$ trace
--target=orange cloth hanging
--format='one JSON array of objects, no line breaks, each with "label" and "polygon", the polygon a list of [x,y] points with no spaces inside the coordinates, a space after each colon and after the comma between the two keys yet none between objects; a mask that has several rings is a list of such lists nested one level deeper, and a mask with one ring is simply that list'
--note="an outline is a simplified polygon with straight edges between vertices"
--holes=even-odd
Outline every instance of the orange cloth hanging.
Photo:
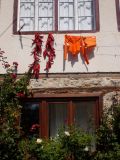
[{"label": "orange cloth hanging", "polygon": [[82,37],[84,36],[71,36],[65,35],[65,39],[64,54],[64,60],[68,59],[67,58],[67,54],[70,53],[74,56],[75,56],[79,53],[81,53],[83,56],[87,64],[89,64],[89,63],[88,59],[87,54],[91,52],[91,49],[96,46],[96,37],[90,36]]},{"label": "orange cloth hanging", "polygon": [[65,35],[65,39],[64,54],[64,58],[66,61],[67,57],[68,52],[69,52],[74,56],[76,56],[80,51],[80,47],[81,37],[79,36],[71,36]]}]

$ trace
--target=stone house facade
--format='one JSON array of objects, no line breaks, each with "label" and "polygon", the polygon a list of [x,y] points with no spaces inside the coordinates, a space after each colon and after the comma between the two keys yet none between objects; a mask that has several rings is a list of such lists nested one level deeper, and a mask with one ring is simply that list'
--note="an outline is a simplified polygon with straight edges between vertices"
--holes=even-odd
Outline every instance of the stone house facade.
[{"label": "stone house facade", "polygon": [[[116,98],[116,103],[120,103],[120,31],[120,1],[118,0],[75,0],[76,1],[68,0],[64,1],[40,0],[0,0],[0,18],[1,22],[0,27],[0,48],[6,52],[9,62],[11,63],[15,61],[19,62],[18,74],[21,75],[25,73],[28,69],[29,64],[31,64],[33,60],[31,54],[32,49],[31,45],[34,38],[34,33],[39,32],[43,37],[43,42],[42,49],[44,50],[49,32],[53,33],[54,41],[54,45],[56,57],[55,56],[54,63],[47,75],[45,69],[46,61],[42,56],[40,60],[40,72],[39,79],[31,79],[28,87],[33,93],[33,97],[24,101],[25,106],[30,107],[30,106],[35,107],[35,111],[33,115],[27,114],[30,116],[36,116],[37,118],[30,121],[23,118],[22,123],[26,122],[33,123],[40,123],[41,128],[40,131],[40,135],[44,137],[53,136],[57,133],[57,128],[66,123],[71,124],[75,122],[79,125],[86,129],[88,127],[87,123],[89,120],[88,115],[92,113],[97,127],[99,124],[101,115],[104,108],[109,108],[113,102],[113,98]],[[89,65],[86,64],[83,57],[79,53],[76,58],[68,54],[68,59],[64,61],[64,41],[65,35],[78,36],[92,36],[96,37],[96,45],[92,53],[88,55]],[[0,68],[0,75],[5,74],[4,69]],[[27,108],[23,114],[26,117]]]}]

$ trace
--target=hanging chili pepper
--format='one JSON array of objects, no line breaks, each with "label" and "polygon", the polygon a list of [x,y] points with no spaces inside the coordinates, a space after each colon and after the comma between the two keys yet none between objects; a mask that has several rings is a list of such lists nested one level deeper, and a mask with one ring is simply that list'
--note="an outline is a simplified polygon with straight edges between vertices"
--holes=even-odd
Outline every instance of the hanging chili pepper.
[{"label": "hanging chili pepper", "polygon": [[39,60],[40,62],[40,58],[42,51],[42,41],[43,43],[42,38],[44,37],[39,35],[41,34],[37,33],[36,32],[35,37],[32,44],[33,45],[35,46],[32,52],[33,58],[34,58],[34,62],[31,64],[30,68],[33,73],[33,77],[37,79],[39,78],[40,67]]},{"label": "hanging chili pepper", "polygon": [[44,59],[48,58],[48,61],[47,61],[45,70],[48,72],[49,72],[49,70],[54,62],[55,61],[53,61],[56,55],[55,54],[55,49],[53,48],[54,42],[54,38],[52,34],[50,33],[49,33],[46,44],[45,49],[43,53],[43,55]]},{"label": "hanging chili pepper", "polygon": [[33,67],[33,75],[34,75],[37,80],[39,76],[40,67],[40,64],[37,62],[36,62]]},{"label": "hanging chili pepper", "polygon": [[35,33],[35,39],[33,41],[32,45],[35,45],[35,48],[34,48],[39,56],[40,53],[41,55],[42,49],[42,43],[43,41],[42,40],[43,36],[39,36],[41,35],[39,33]]}]

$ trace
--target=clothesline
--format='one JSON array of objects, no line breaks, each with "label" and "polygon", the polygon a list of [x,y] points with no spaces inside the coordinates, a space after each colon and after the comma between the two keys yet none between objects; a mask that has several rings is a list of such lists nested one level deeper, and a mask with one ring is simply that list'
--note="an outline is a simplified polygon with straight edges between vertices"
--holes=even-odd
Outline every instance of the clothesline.
[{"label": "clothesline", "polygon": [[[96,48],[103,47],[107,47],[105,48],[110,47],[112,48],[113,47],[118,47],[119,49],[120,45],[100,45],[98,46],[97,44]],[[32,38],[31,38],[21,35],[21,38],[28,39],[32,41],[34,39]],[[64,42],[63,40],[63,43],[58,43],[56,41],[54,45],[56,46],[59,45],[63,45]],[[45,43],[47,42],[43,40],[43,43]],[[10,35],[13,36],[15,35]],[[33,46],[28,46],[31,47]]]},{"label": "clothesline", "polygon": [[[113,53],[109,54],[111,53],[107,54],[103,53],[102,55],[102,53],[98,53],[98,51],[96,52],[97,51],[94,52],[96,56],[114,56],[115,57],[120,56],[120,54],[111,54]],[[55,51],[63,52],[63,50],[59,49],[55,49]],[[30,48],[29,47],[31,46],[25,45],[22,46]],[[42,50],[46,49],[44,48],[46,47],[42,47]],[[32,51],[31,50],[31,52],[32,52]]]},{"label": "clothesline", "polygon": [[[96,50],[100,48],[105,48],[103,47],[107,48],[111,47],[110,48],[114,47],[118,47],[119,49],[120,45],[99,45],[98,47],[98,45],[94,48],[96,48]],[[55,46],[59,45],[63,46],[61,45],[65,45],[61,43],[56,43],[55,41]],[[32,41],[33,39],[26,37],[23,36],[22,38],[24,38],[28,39]],[[32,44],[31,46],[25,45],[23,46],[32,47]],[[46,41],[43,41],[44,44]],[[57,50],[56,48],[55,50]],[[62,51],[61,49],[60,51]],[[13,34],[13,36],[14,36],[14,35]],[[43,46],[43,48],[44,48],[44,47]]]},{"label": "clothesline", "polygon": [[[99,55],[98,51],[99,53],[99,48],[114,48],[112,47],[120,48],[120,47],[119,43],[118,45],[112,45],[114,44],[110,45],[99,45],[98,47],[98,44],[95,48],[95,49],[94,53],[99,56],[112,56],[117,57],[115,56],[120,56],[120,54],[106,54],[102,53],[104,54],[100,53]],[[0,33],[0,37],[2,37],[7,31],[11,26],[12,28],[12,23],[13,25],[16,21],[16,19],[14,19],[14,22],[12,22],[8,25],[4,31]],[[20,37],[22,38],[18,38],[22,41],[22,39],[28,39],[32,41],[33,38],[28,37],[23,35],[17,35],[18,36],[16,37]],[[55,46],[59,46],[59,45],[63,46],[64,40],[63,43],[56,43],[55,41]],[[99,36],[104,35],[105,37],[105,33],[100,33],[100,32],[94,35],[98,35],[99,33]],[[111,34],[116,35],[116,32],[106,32],[106,34],[110,33]],[[54,37],[56,40],[59,35],[55,34],[54,33]],[[32,44],[31,46],[23,44],[23,47],[32,47]],[[56,49],[54,50],[59,51],[63,52],[63,49]],[[12,37],[17,36],[15,35],[11,35]],[[46,47],[42,47],[44,51],[45,48]],[[47,42],[43,40],[43,43]],[[82,35],[85,33],[81,33],[83,34],[79,34]],[[85,34],[86,35],[86,32]]]}]

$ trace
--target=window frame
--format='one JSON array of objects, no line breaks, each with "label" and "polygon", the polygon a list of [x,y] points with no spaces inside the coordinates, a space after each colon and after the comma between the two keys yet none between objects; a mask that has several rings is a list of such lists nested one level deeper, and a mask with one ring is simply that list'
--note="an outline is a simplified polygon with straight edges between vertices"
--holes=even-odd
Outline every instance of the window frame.
[{"label": "window frame", "polygon": [[18,17],[18,4],[19,0],[14,0],[14,6],[13,21],[13,34],[17,34],[22,33],[20,34],[29,35],[27,34],[31,35],[36,33],[37,32],[41,33],[42,34],[48,34],[49,32],[54,33],[59,33],[57,34],[63,33],[67,33],[65,32],[70,33],[94,33],[99,31],[100,30],[99,19],[99,0],[95,0],[95,24],[96,28],[91,30],[70,30],[66,31],[65,29],[65,31],[61,31],[57,30],[58,28],[58,20],[57,16],[58,18],[58,13],[56,5],[57,7],[58,5],[58,1],[55,1],[55,20],[56,18],[55,25],[55,30],[53,31],[21,31],[21,33],[18,29],[17,31]]},{"label": "window frame", "polygon": [[118,31],[120,31],[120,0],[116,0],[116,9],[117,21]]},{"label": "window frame", "polygon": [[[49,112],[48,103],[51,102],[53,103],[54,102],[62,103],[65,102],[67,103],[67,119],[68,125],[74,124],[74,118],[75,108],[72,103],[73,100],[81,102],[82,101],[89,101],[94,100],[95,102],[94,110],[95,128],[98,128],[100,124],[100,119],[102,114],[103,106],[102,98],[102,94],[97,92],[98,93],[91,93],[83,94],[85,93],[77,94],[61,94],[49,95],[36,93],[33,98],[23,98],[21,99],[21,103],[30,102],[36,102],[40,104],[39,113],[39,123],[40,127],[39,132],[39,136],[42,138],[49,138]],[[63,101],[60,101],[61,100]]]}]

